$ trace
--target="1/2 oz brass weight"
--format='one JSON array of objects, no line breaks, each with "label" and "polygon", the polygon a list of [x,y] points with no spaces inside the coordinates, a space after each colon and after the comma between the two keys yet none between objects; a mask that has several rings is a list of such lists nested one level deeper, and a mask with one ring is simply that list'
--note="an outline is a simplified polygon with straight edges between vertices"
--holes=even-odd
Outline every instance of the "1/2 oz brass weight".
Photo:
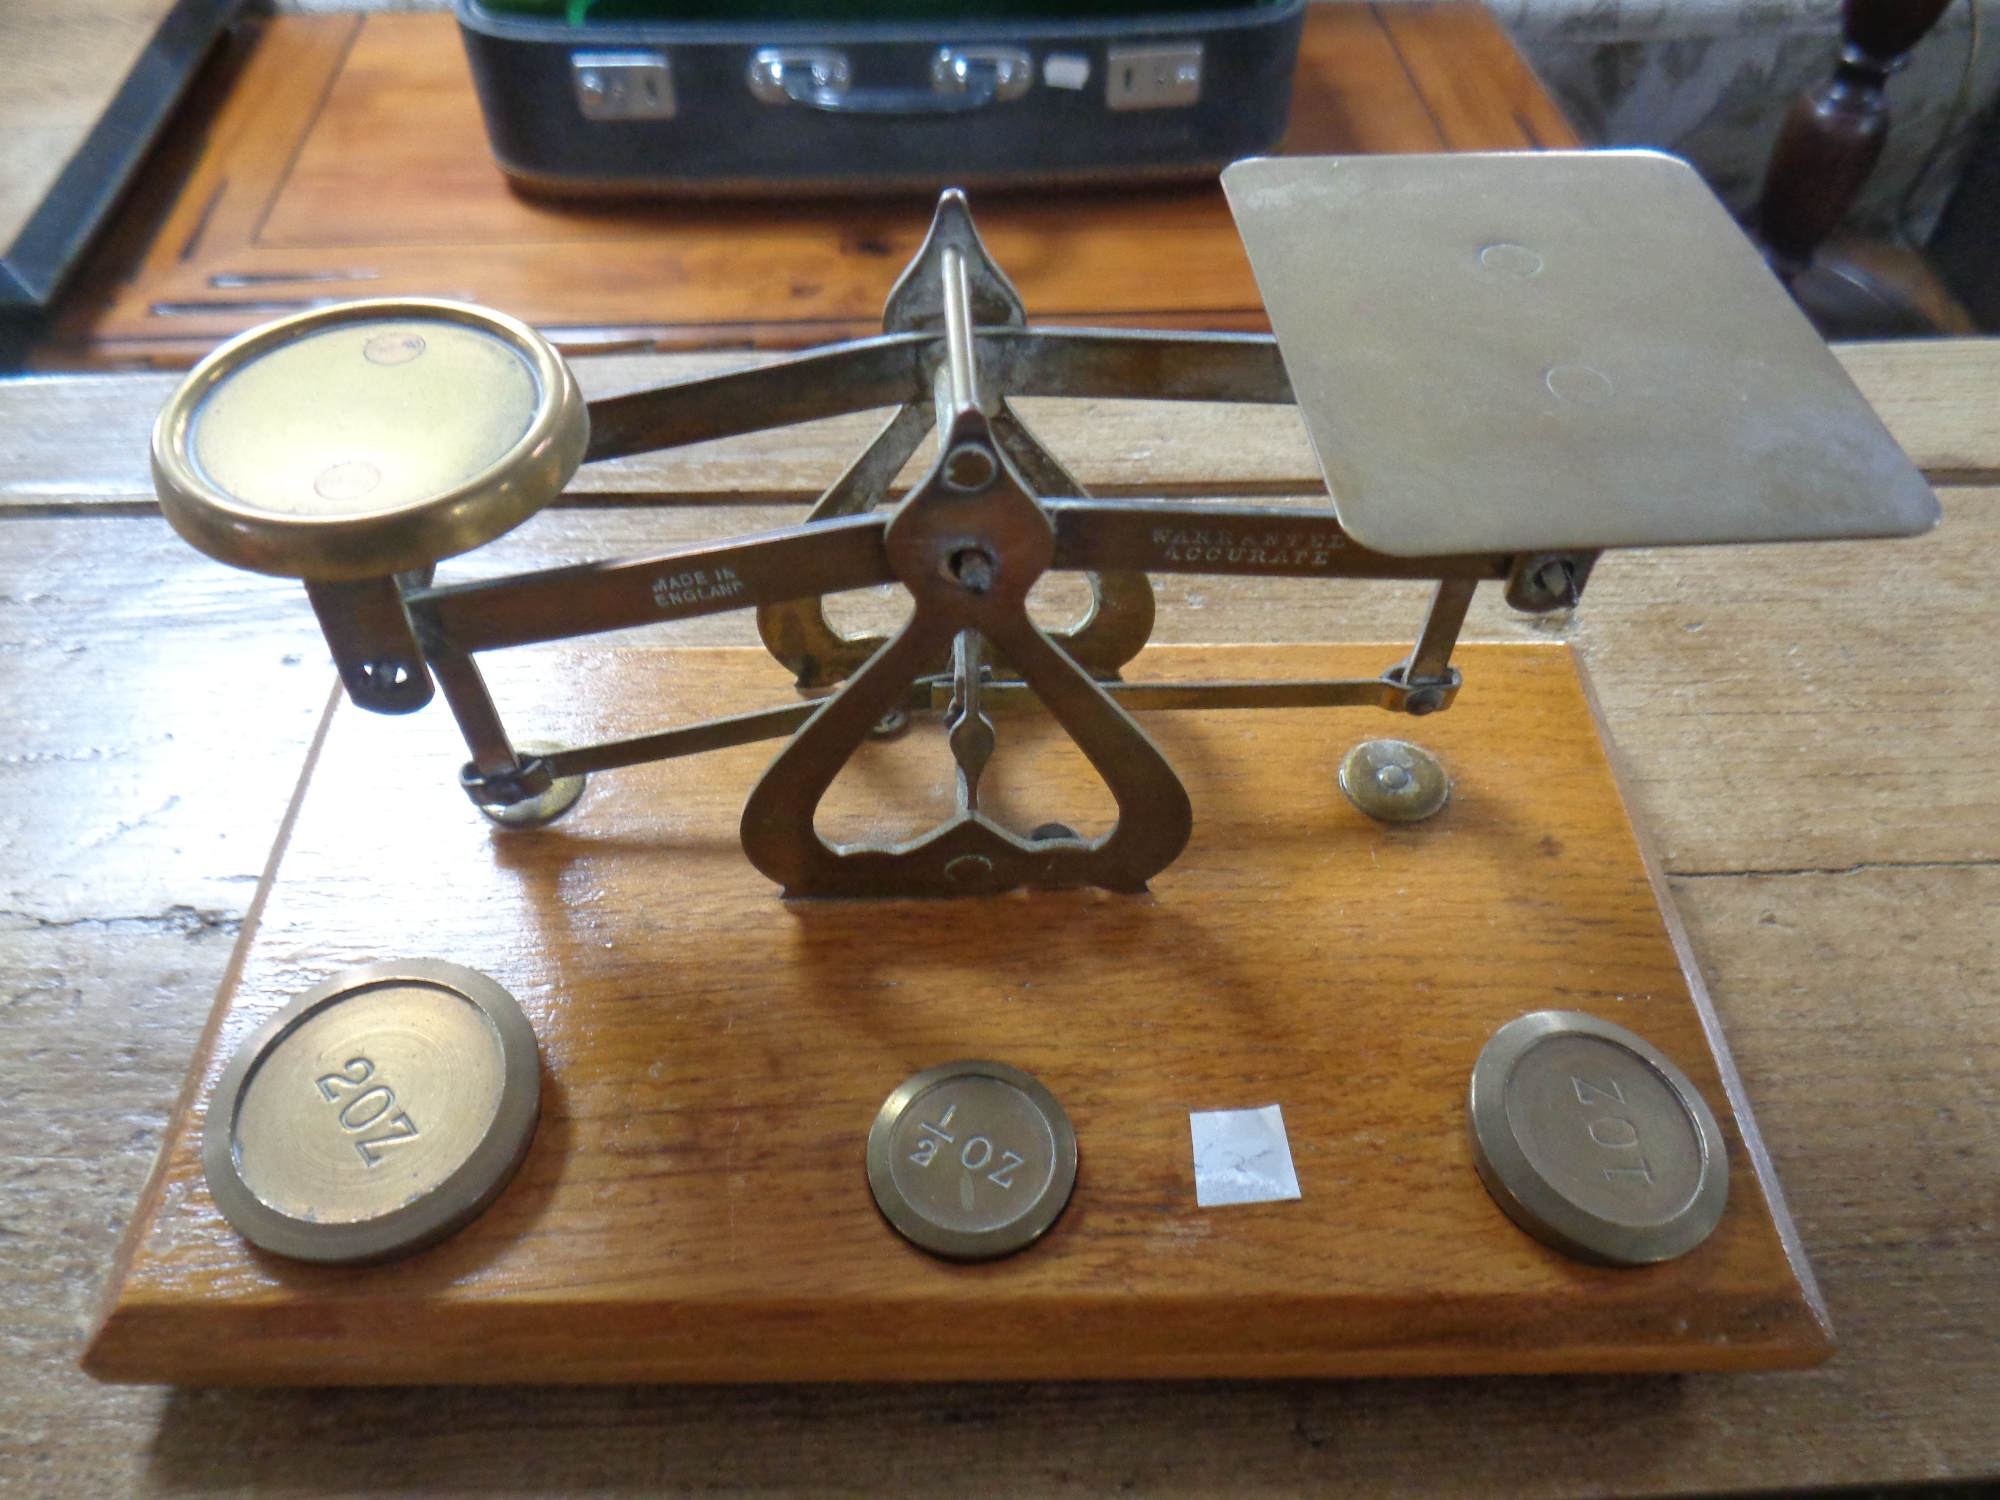
[{"label": "1/2 oz brass weight", "polygon": [[879,1111],[866,1144],[868,1178],[879,1209],[894,1229],[920,1248],[943,1258],[970,1261],[994,1259],[1020,1251],[1041,1237],[1062,1214],[1074,1187],[1078,1161],[1075,1134],[1061,1105],[1039,1081],[1022,1070],[992,1061],[965,1061],[921,1071],[894,1090]]},{"label": "1/2 oz brass weight", "polygon": [[287,1257],[326,1263],[365,1263],[412,1253],[448,1236],[480,1214],[502,1191],[528,1152],[539,1115],[539,1054],[532,1029],[514,999],[491,978],[455,964],[421,959],[378,963],[343,972],[298,995],[240,1046],[211,1095],[203,1142],[203,1166],[211,1195],[232,1226],[258,1247]]}]

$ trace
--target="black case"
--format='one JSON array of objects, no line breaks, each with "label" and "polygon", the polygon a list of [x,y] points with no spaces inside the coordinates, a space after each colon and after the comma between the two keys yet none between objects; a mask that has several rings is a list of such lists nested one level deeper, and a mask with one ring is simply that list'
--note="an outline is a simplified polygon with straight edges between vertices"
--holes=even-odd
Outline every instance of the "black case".
[{"label": "black case", "polygon": [[[646,22],[568,24],[492,12],[474,0],[457,0],[457,14],[495,158],[516,184],[543,192],[586,194],[897,190],[1203,175],[1275,145],[1284,131],[1306,0],[1123,20],[825,24],[784,27]],[[1058,85],[1077,76],[1079,57],[1089,70],[1082,87]]]}]

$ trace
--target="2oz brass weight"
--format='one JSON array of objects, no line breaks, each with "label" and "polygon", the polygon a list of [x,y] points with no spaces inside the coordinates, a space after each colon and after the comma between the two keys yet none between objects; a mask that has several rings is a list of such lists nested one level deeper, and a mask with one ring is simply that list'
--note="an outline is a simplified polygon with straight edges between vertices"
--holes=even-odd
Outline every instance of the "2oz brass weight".
[{"label": "2oz brass weight", "polygon": [[231,1225],[258,1247],[289,1258],[331,1263],[364,1263],[408,1254],[445,1238],[478,1216],[504,1189],[527,1154],[540,1112],[540,1060],[532,1028],[511,995],[489,977],[458,965],[422,959],[376,963],[336,975],[296,997],[241,1045],[212,1093],[203,1140],[203,1166],[211,1195]]}]

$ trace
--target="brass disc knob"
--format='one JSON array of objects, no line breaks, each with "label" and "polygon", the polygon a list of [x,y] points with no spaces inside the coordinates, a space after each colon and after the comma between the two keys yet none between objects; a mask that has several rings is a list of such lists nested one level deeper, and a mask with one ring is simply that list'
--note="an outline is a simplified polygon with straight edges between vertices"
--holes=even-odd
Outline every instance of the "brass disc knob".
[{"label": "brass disc knob", "polygon": [[511,529],[553,499],[581,461],[588,441],[588,417],[580,390],[560,355],[527,324],[486,309],[436,299],[356,301],[287,317],[248,332],[215,350],[192,371],[163,409],[153,435],[153,473],[163,512],[183,539],[221,561],[258,572],[331,581],[382,577],[467,551]]}]

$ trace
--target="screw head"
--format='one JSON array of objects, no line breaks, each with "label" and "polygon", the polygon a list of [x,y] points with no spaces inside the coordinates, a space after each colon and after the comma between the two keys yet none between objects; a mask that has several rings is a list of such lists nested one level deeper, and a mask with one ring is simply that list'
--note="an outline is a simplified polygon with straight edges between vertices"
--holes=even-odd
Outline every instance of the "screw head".
[{"label": "screw head", "polygon": [[1544,564],[1535,574],[1535,583],[1539,591],[1559,607],[1573,607],[1577,602],[1574,565],[1567,560],[1557,559]]},{"label": "screw head", "polygon": [[997,574],[997,563],[990,553],[978,547],[967,547],[954,552],[947,561],[947,574],[970,592],[981,595],[990,589]]},{"label": "screw head", "polygon": [[1414,716],[1423,716],[1437,711],[1443,707],[1445,702],[1445,691],[1434,685],[1412,689],[1405,695],[1404,710]]},{"label": "screw head", "polygon": [[1450,795],[1450,780],[1441,762],[1427,750],[1409,742],[1395,739],[1365,740],[1346,753],[1339,770],[1339,786],[1351,802],[1368,816],[1387,822],[1417,822],[1431,817],[1445,805]]}]

